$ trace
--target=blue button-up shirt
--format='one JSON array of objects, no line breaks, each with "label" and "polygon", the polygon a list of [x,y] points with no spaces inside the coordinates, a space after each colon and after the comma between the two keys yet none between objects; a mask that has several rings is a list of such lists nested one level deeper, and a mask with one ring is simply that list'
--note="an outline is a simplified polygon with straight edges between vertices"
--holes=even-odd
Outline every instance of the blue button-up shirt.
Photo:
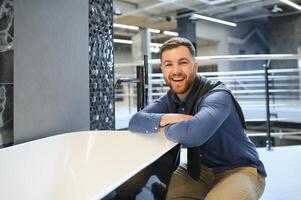
[{"label": "blue button-up shirt", "polygon": [[[193,147],[200,146],[202,157],[202,162],[213,168],[215,173],[219,173],[232,168],[247,166],[256,167],[262,176],[266,176],[266,173],[263,164],[260,160],[255,146],[246,135],[234,105],[231,95],[226,91],[219,91],[211,91],[199,99],[197,106],[197,112],[192,119],[184,121],[180,123],[170,124],[165,127],[165,134],[167,138],[175,142],[181,143],[184,147]],[[166,113],[169,113],[167,95],[164,95],[153,103],[141,111],[134,114],[129,123],[129,128],[131,131],[144,133],[155,132],[159,130],[161,116]],[[185,103],[185,98],[183,103],[178,99],[174,99],[174,101],[179,101],[180,104],[178,108],[179,113],[185,113],[184,107]]]}]

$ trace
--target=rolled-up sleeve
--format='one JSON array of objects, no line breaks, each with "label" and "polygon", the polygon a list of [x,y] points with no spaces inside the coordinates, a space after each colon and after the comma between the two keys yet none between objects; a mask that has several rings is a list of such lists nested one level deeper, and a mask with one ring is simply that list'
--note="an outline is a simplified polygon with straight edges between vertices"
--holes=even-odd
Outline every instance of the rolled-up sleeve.
[{"label": "rolled-up sleeve", "polygon": [[180,143],[187,147],[192,147],[199,146],[205,143],[216,131],[226,119],[230,115],[231,111],[234,107],[233,103],[232,98],[228,92],[224,91],[219,91],[215,92],[211,92],[200,101],[198,105],[198,112],[194,115],[192,119],[184,121],[180,123],[168,125],[165,129],[165,133],[166,137],[175,142]]},{"label": "rolled-up sleeve", "polygon": [[159,130],[161,117],[164,113],[168,113],[168,103],[167,96],[165,95],[160,98],[156,100],[151,104],[142,110],[134,114],[130,120],[129,125],[129,130],[134,132],[149,133],[157,132]]}]

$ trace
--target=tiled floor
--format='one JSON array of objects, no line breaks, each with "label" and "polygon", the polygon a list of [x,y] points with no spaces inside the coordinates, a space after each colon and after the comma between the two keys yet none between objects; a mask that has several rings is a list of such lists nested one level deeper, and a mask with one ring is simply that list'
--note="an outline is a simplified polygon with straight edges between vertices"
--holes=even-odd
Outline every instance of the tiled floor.
[{"label": "tiled floor", "polygon": [[258,150],[260,157],[264,164],[268,175],[266,179],[266,186],[265,191],[261,199],[264,200],[301,200],[301,169],[300,171],[301,163],[301,145],[296,146],[292,146],[274,147],[272,151],[268,151],[264,148],[259,148]]}]

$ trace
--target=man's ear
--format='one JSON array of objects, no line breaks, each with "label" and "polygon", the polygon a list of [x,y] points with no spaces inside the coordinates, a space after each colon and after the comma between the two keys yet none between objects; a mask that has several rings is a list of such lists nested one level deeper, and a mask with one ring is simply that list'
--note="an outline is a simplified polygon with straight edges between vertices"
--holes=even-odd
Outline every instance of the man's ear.
[{"label": "man's ear", "polygon": [[197,73],[200,66],[199,63],[195,62],[194,64],[194,68]]}]

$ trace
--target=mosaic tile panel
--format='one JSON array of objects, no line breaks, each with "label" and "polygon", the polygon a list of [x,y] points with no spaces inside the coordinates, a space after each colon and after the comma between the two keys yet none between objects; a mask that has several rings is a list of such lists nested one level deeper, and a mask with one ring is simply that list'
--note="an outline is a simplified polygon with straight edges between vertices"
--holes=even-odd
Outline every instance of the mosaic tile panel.
[{"label": "mosaic tile panel", "polygon": [[89,0],[89,62],[90,84],[90,130],[111,130],[115,129],[114,83],[113,53],[113,0]]},{"label": "mosaic tile panel", "polygon": [[13,25],[14,9],[12,0],[2,0],[0,3],[0,148],[3,147],[9,146],[13,144],[13,53],[13,38],[14,36]]}]

